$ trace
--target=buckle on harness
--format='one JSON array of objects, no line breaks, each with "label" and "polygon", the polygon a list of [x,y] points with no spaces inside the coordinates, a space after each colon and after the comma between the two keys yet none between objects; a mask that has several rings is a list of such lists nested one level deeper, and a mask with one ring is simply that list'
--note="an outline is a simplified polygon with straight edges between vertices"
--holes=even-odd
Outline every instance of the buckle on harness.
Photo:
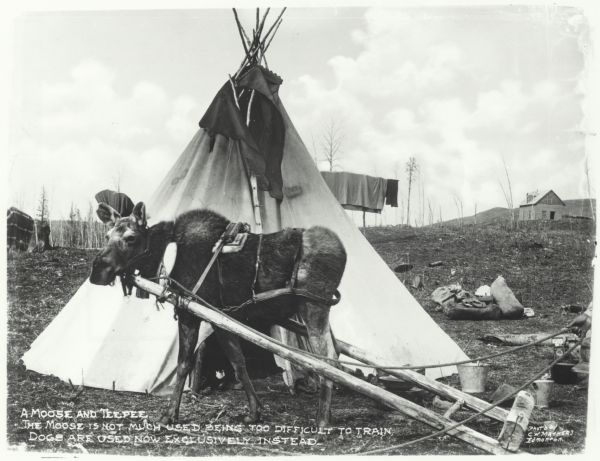
[{"label": "buckle on harness", "polygon": [[248,233],[238,233],[234,238],[232,242],[225,244],[222,249],[221,252],[225,254],[232,253],[236,253],[242,250],[248,237]]},{"label": "buckle on harness", "polygon": [[227,225],[225,230],[215,244],[212,249],[212,253],[219,251],[221,251],[224,246],[229,245],[236,241],[237,235],[250,232],[250,227],[247,223],[237,222],[232,222]]}]

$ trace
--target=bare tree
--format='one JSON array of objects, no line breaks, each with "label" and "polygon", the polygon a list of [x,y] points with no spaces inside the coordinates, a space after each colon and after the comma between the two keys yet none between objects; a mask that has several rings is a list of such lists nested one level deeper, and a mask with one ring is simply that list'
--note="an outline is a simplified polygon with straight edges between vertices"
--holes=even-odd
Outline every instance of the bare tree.
[{"label": "bare tree", "polygon": [[407,209],[407,225],[410,225],[410,207],[411,191],[413,183],[415,179],[415,176],[419,168],[415,157],[410,157],[405,167],[407,175],[408,181]]},{"label": "bare tree", "polygon": [[453,197],[458,214],[459,218],[459,225],[462,229],[463,225],[464,216],[463,207],[463,202],[462,198],[455,194]]},{"label": "bare tree", "polygon": [[422,175],[422,171],[419,167],[418,172],[419,198],[420,208],[419,213],[420,211],[420,226],[423,226],[425,223],[425,204],[424,187],[424,183]]},{"label": "bare tree", "polygon": [[88,210],[86,218],[87,228],[88,229],[87,236],[87,240],[86,242],[87,248],[96,248],[94,239],[95,235],[94,228],[94,210],[91,201],[89,203]]},{"label": "bare tree", "polygon": [[119,169],[115,174],[115,175],[113,178],[114,185],[116,189],[117,192],[121,192],[121,170]]},{"label": "bare tree", "polygon": [[49,202],[45,187],[43,185],[38,203],[37,217],[41,225],[48,220],[49,210]]},{"label": "bare tree", "polygon": [[503,184],[501,180],[498,180],[505,199],[508,208],[509,214],[509,219],[510,227],[514,229],[514,212],[513,210],[514,206],[512,188],[510,177],[507,166],[505,160],[503,155],[502,160],[504,168],[506,179],[506,188]]},{"label": "bare tree", "polygon": [[474,206],[474,224],[476,227],[477,223],[477,204],[475,201]]},{"label": "bare tree", "polygon": [[585,172],[587,184],[587,193],[589,201],[591,213],[594,220],[594,222],[596,218],[595,214],[595,211],[592,200],[592,194],[590,177],[589,168],[588,158],[586,155],[585,162]]},{"label": "bare tree", "polygon": [[40,239],[43,244],[41,251],[52,249],[53,244],[51,234],[49,215],[49,199],[45,188],[43,185],[41,193],[38,203],[37,216],[39,222],[39,226],[34,222],[34,229],[36,240],[36,245],[37,247]]},{"label": "bare tree", "polygon": [[433,209],[431,203],[431,202],[428,198],[427,203],[428,201],[428,221],[430,226],[432,226],[434,221],[434,214]]},{"label": "bare tree", "polygon": [[74,247],[78,246],[77,235],[77,230],[78,225],[77,221],[78,209],[76,213],[76,208],[72,202],[70,207],[69,218],[68,247]]},{"label": "bare tree", "polygon": [[342,128],[338,120],[332,117],[325,128],[321,140],[321,146],[324,158],[328,163],[330,173],[334,168],[339,166],[339,160],[342,156],[343,134]]}]

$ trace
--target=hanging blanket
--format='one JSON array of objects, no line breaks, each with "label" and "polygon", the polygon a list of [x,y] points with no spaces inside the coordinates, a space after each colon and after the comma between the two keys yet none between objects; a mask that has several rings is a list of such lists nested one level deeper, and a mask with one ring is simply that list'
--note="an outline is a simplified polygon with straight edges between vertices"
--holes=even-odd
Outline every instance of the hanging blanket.
[{"label": "hanging blanket", "polygon": [[384,205],[386,189],[386,180],[382,178],[358,174],[343,172],[320,172],[323,178],[331,191],[341,205],[346,209],[371,212],[380,213]]},{"label": "hanging blanket", "polygon": [[385,199],[386,204],[392,207],[398,207],[398,185],[399,181],[396,179],[387,179]]}]

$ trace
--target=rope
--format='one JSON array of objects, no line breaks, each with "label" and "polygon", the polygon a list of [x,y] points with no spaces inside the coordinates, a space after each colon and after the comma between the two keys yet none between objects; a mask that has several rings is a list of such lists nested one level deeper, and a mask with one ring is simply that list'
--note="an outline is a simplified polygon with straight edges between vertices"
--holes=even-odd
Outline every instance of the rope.
[{"label": "rope", "polygon": [[[173,279],[169,278],[170,282],[177,286],[181,290],[189,297],[195,299],[208,308],[219,313],[238,325],[248,328],[245,324],[234,318],[228,315],[208,302],[198,295],[192,293],[180,283]],[[254,332],[264,339],[272,342],[291,351],[308,356],[312,356],[313,354],[307,351],[293,347],[269,336],[255,329]],[[185,304],[190,301],[178,296],[177,303]],[[317,358],[322,356],[315,355]],[[165,277],[157,277],[159,279]]]},{"label": "rope", "polygon": [[[284,346],[289,350],[296,352],[301,352],[309,356],[334,363],[348,365],[359,366],[381,370],[407,370],[424,369],[439,368],[489,360],[501,356],[510,354],[529,347],[532,347],[547,340],[565,333],[569,331],[568,327],[529,343],[514,347],[507,350],[471,359],[437,364],[395,366],[395,365],[367,364],[361,365],[355,361],[341,360],[313,353],[290,346],[284,343],[278,343]],[[235,311],[237,309],[222,310],[215,307],[197,295],[192,293],[182,285],[174,279],[168,278],[170,282],[174,283],[185,293],[189,296],[194,298],[211,309],[218,311],[230,319],[235,321],[241,325],[245,325],[234,318],[227,315],[227,312]],[[267,335],[263,336],[277,342],[279,342]]]},{"label": "rope", "polygon": [[[582,339],[573,345],[559,357],[554,360],[514,391],[508,395],[462,421],[433,433],[423,437],[401,444],[389,447],[358,453],[361,455],[367,455],[385,452],[401,448],[442,435],[459,427],[462,426],[480,416],[485,414],[502,403],[515,396],[542,376],[556,364],[565,358],[576,348],[581,345]],[[319,358],[324,357],[303,350],[292,347],[265,334],[255,330],[256,334],[267,340],[300,354],[308,355]],[[199,296],[190,292],[181,284],[175,280],[167,277],[185,293],[189,296],[199,301],[209,308],[216,311],[220,311]],[[505,351],[505,353],[513,352],[533,345],[547,339],[554,337],[568,329],[565,328],[556,333],[532,343],[516,347],[509,351]],[[227,316],[231,321],[240,325],[244,325],[243,323],[234,318]],[[178,301],[185,301],[190,302],[179,297]],[[467,363],[473,360],[462,361],[462,363]],[[394,367],[380,367],[383,368],[391,369]],[[493,354],[493,356],[504,355],[502,354]],[[354,361],[352,365],[357,365]],[[367,366],[374,367],[372,364]],[[326,359],[331,360],[328,356]]]},{"label": "rope", "polygon": [[[408,370],[421,369],[438,368],[463,364],[468,363],[484,361],[501,356],[513,353],[526,348],[534,346],[540,343],[569,331],[569,328],[563,328],[557,332],[541,338],[533,342],[511,348],[507,350],[471,359],[467,359],[459,361],[440,363],[441,364],[418,365],[396,366],[392,366],[376,364],[366,365],[365,366],[383,371],[388,370]],[[356,362],[334,359],[318,356],[318,358],[322,358],[342,364],[358,365]]]},{"label": "rope", "polygon": [[487,412],[513,397],[519,392],[529,386],[536,380],[542,376],[551,368],[571,353],[574,349],[580,345],[582,341],[580,340],[563,354],[541,370],[512,393],[493,403],[489,406],[467,418],[449,427],[419,438],[397,445],[368,451],[359,453],[359,455],[369,455],[386,452],[404,447],[442,435],[459,427],[462,426]]}]

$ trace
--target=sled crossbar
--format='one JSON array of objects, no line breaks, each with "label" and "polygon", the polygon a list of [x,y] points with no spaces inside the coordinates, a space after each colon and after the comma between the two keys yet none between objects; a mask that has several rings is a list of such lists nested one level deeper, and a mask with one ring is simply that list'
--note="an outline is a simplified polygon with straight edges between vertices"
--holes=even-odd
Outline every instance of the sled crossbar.
[{"label": "sled crossbar", "polygon": [[[489,403],[470,394],[463,392],[458,389],[432,379],[414,371],[397,369],[393,370],[382,369],[385,373],[411,383],[420,388],[456,402],[462,401],[464,406],[476,411],[481,411],[489,407]],[[337,348],[339,352],[368,366],[374,366],[378,364],[383,364],[383,360],[374,357],[366,351],[346,342],[335,338]],[[278,324],[294,333],[304,336],[308,336],[305,326],[293,320],[289,319]],[[485,415],[503,423],[506,421],[509,412],[501,407],[496,407],[486,411]]]},{"label": "sled crossbar", "polygon": [[[437,430],[450,428],[447,433],[475,447],[492,454],[507,454],[511,453],[503,448],[498,441],[465,426],[459,426],[452,428],[455,422],[421,406],[340,370],[325,362],[307,355],[286,348],[275,342],[268,340],[252,329],[229,318],[222,313],[197,302],[187,299],[179,304],[177,308],[184,309],[197,316],[224,330],[228,331],[293,363],[313,371],[338,384],[349,388],[383,404],[411,418],[421,422]],[[161,297],[171,304],[177,305],[181,298],[157,284],[136,275],[132,281],[139,288],[153,295]]]}]

